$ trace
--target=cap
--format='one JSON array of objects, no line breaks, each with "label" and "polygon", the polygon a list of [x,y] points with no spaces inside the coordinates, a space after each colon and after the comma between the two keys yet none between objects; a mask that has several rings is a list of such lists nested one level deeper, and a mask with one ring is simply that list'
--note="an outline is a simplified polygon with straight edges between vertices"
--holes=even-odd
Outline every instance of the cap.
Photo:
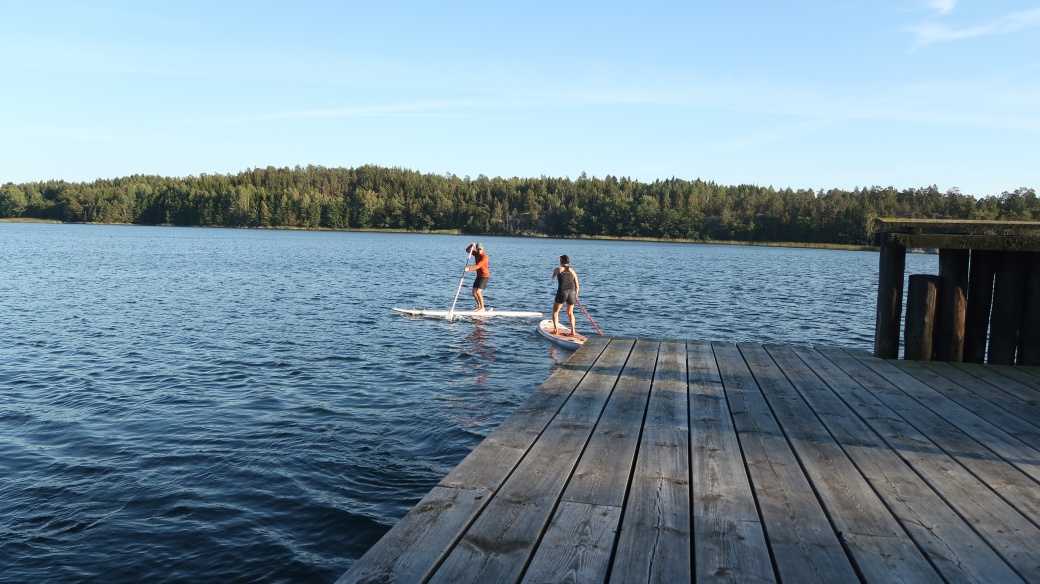
[{"label": "cap", "polygon": [[482,243],[477,243],[476,246],[476,250],[481,251],[483,251],[484,247]]}]

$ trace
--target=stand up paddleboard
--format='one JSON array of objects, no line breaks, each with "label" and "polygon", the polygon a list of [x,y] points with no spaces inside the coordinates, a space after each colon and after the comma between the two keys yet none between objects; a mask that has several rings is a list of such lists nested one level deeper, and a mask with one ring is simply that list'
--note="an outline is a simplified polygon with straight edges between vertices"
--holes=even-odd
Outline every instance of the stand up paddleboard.
[{"label": "stand up paddleboard", "polygon": [[541,335],[562,346],[569,349],[578,349],[588,338],[580,334],[571,334],[570,329],[561,322],[556,333],[553,333],[553,323],[552,319],[545,319],[539,322],[538,331]]},{"label": "stand up paddleboard", "polygon": [[438,318],[447,318],[449,314],[453,317],[462,317],[466,318],[475,317],[518,317],[535,318],[543,316],[541,312],[515,311],[504,311],[489,309],[480,312],[472,311],[453,311],[437,310],[392,308],[392,310],[407,316]]}]

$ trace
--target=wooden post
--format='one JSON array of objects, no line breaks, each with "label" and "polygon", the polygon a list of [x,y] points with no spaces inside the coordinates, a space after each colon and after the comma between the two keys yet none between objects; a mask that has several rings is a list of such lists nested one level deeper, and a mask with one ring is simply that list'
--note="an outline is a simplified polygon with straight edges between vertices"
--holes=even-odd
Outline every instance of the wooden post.
[{"label": "wooden post", "polygon": [[874,356],[886,359],[898,359],[900,328],[902,313],[902,302],[906,247],[889,243],[883,239],[879,256],[879,278],[875,333]]},{"label": "wooden post", "polygon": [[1023,297],[1022,299],[1023,282],[1022,263],[1020,255],[1014,252],[1003,252],[995,276],[994,296],[988,352],[988,364],[1014,365],[1022,313]]},{"label": "wooden post", "polygon": [[939,249],[939,276],[941,280],[937,312],[934,344],[936,361],[961,362],[963,357],[965,334],[965,326],[969,268],[969,251],[958,249]]},{"label": "wooden post", "polygon": [[993,296],[994,278],[996,268],[999,263],[999,252],[972,249],[970,263],[963,361],[973,363],[984,363],[986,359],[987,340]]},{"label": "wooden post", "polygon": [[939,276],[916,274],[909,276],[907,300],[906,322],[904,336],[904,358],[908,360],[925,361],[932,361],[937,298],[942,279]]},{"label": "wooden post", "polygon": [[1025,278],[1024,276],[1022,325],[1020,329],[1017,360],[1017,365],[1040,365],[1040,253],[1031,252],[1024,254]]}]

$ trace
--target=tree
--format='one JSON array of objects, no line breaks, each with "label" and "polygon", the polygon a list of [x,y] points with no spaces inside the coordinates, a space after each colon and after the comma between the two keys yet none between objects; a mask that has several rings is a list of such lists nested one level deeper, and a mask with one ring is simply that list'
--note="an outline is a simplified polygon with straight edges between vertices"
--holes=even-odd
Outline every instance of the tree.
[{"label": "tree", "polygon": [[0,187],[0,218],[8,218],[19,217],[25,211],[28,201],[24,191],[12,183],[8,183]]}]

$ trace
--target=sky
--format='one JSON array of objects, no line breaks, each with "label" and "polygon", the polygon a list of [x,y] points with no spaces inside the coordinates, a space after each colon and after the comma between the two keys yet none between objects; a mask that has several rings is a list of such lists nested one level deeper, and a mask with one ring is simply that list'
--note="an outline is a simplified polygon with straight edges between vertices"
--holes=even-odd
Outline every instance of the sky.
[{"label": "sky", "polygon": [[236,173],[253,168],[315,165],[350,168],[370,164],[459,177],[626,177],[644,182],[672,178],[797,189],[920,188],[932,186],[982,198],[1040,186],[1040,0],[863,0],[764,2],[730,0],[550,2],[270,1],[173,0],[133,1],[0,0],[0,184],[60,180],[79,182],[141,174],[175,177]]}]

